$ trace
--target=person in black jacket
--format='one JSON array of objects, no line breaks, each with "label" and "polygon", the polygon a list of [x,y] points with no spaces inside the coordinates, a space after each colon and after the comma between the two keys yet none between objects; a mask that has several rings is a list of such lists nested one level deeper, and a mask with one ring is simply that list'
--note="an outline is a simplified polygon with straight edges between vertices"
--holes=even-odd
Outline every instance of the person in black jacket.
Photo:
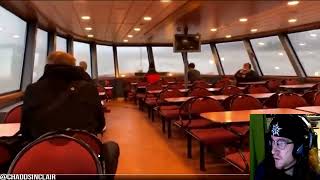
[{"label": "person in black jacket", "polygon": [[267,145],[266,156],[264,161],[258,165],[255,174],[255,180],[311,180],[320,179],[319,172],[319,163],[317,155],[318,150],[314,143],[316,137],[311,128],[311,126],[307,119],[302,115],[297,115],[281,114],[279,115],[275,115],[269,127],[269,131],[267,137],[268,144]]},{"label": "person in black jacket", "polygon": [[[28,86],[26,90],[23,98],[22,117],[20,131],[23,137],[28,141],[32,141],[44,134],[48,132],[62,130],[69,128],[74,129],[86,130],[94,134],[98,134],[102,132],[105,126],[105,122],[104,113],[95,83],[84,70],[80,67],[75,66],[76,59],[72,55],[62,52],[54,52],[48,56],[48,57],[43,76],[35,83]],[[114,142],[104,143],[106,155],[107,173],[114,174],[116,170],[119,153],[119,146]]]},{"label": "person in black jacket", "polygon": [[251,64],[249,63],[245,63],[244,65],[243,63],[243,68],[237,71],[235,75],[234,75],[237,82],[237,83],[240,82],[244,82],[255,81],[259,80],[259,76],[258,75],[255,71],[251,69]]}]

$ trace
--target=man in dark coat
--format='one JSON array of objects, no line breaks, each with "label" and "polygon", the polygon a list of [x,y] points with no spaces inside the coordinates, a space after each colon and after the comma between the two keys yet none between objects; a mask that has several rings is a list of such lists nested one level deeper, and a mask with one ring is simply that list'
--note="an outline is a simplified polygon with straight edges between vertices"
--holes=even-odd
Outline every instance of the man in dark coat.
[{"label": "man in dark coat", "polygon": [[259,77],[257,73],[251,69],[251,64],[249,63],[245,63],[244,65],[243,63],[243,68],[237,71],[235,75],[234,75],[237,82],[237,83],[240,82],[259,81]]},{"label": "man in dark coat", "polygon": [[44,75],[35,83],[28,86],[23,99],[21,130],[23,136],[31,140],[36,138],[49,131],[60,130],[68,128],[81,129],[86,130],[92,133],[97,134],[101,132],[105,125],[104,113],[100,101],[96,86],[88,75],[79,67],[74,66],[75,64],[75,58],[69,54],[61,52],[55,52],[48,57],[48,63],[45,67]]}]

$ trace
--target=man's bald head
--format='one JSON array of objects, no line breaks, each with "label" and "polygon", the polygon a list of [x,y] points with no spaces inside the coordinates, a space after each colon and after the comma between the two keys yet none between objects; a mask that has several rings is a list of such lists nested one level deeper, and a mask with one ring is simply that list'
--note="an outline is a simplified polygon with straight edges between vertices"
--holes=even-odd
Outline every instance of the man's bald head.
[{"label": "man's bald head", "polygon": [[76,60],[72,55],[64,52],[59,51],[55,51],[57,52],[54,52],[49,55],[47,59],[47,63],[50,64],[55,64],[66,65],[75,66]]}]

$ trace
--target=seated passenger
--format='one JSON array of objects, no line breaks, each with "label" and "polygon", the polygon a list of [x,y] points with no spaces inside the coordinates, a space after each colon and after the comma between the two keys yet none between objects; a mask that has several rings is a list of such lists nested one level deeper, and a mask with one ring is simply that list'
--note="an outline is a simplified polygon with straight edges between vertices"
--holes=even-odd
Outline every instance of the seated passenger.
[{"label": "seated passenger", "polygon": [[[95,83],[91,79],[87,77],[83,69],[75,66],[76,59],[71,55],[63,52],[54,52],[48,56],[48,60],[42,77],[35,83],[28,86],[24,94],[22,112],[22,117],[20,131],[22,135],[27,141],[31,141],[50,131],[63,130],[68,128],[86,130],[94,134],[98,134],[102,132],[105,126],[105,122],[104,113]],[[106,160],[114,159],[118,160],[119,152],[118,145],[113,142],[103,144],[108,154],[113,154],[112,157],[107,157]],[[116,164],[111,165],[109,164],[106,166],[115,170]],[[112,174],[116,172],[108,172]],[[107,149],[111,147],[114,149]]]},{"label": "seated passenger", "polygon": [[160,74],[155,71],[155,69],[151,68],[150,69],[145,76],[146,79],[148,83],[153,84],[157,82],[161,79]]},{"label": "seated passenger", "polygon": [[188,66],[188,82],[189,80],[192,84],[195,80],[196,81],[201,79],[200,74],[200,72],[199,71],[195,69],[195,65],[194,63],[190,63]]},{"label": "seated passenger", "polygon": [[267,137],[269,143],[266,152],[266,159],[256,168],[255,180],[300,180],[311,180],[320,179],[319,172],[319,164],[317,154],[317,149],[314,145],[315,135],[312,131],[309,123],[305,117],[301,115],[293,115],[281,114],[275,116],[270,125]]},{"label": "seated passenger", "polygon": [[249,63],[245,63],[244,65],[243,63],[243,68],[237,71],[235,75],[234,75],[237,82],[241,82],[258,81],[259,80],[259,76],[258,75],[255,71],[251,69],[251,64]]}]

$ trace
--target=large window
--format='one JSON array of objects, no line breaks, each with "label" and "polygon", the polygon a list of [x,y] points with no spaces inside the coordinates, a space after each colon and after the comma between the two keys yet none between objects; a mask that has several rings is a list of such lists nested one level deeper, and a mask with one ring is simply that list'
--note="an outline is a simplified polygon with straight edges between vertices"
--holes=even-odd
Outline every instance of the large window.
[{"label": "large window", "polygon": [[56,51],[68,52],[67,51],[67,40],[64,38],[57,36],[56,37]]},{"label": "large window", "polygon": [[302,65],[308,76],[320,76],[320,49],[319,51],[320,43],[320,30],[313,30],[309,31],[296,33],[293,33],[288,35],[294,49]]},{"label": "large window", "polygon": [[34,61],[33,76],[33,82],[37,81],[43,74],[44,70],[44,66],[46,65],[47,53],[48,38],[48,34],[47,32],[40,29],[37,29],[36,42],[35,57]]},{"label": "large window", "polygon": [[153,47],[153,53],[155,65],[156,70],[159,72],[181,73],[184,73],[184,64],[182,58],[181,53],[173,53],[173,47]]},{"label": "large window", "polygon": [[212,52],[211,48],[209,44],[205,45],[201,45],[201,52],[193,53],[188,53],[188,59],[189,63],[193,63],[196,65],[196,69],[200,71],[202,75],[203,74],[212,75],[216,75],[218,74],[217,67],[213,58]]},{"label": "large window", "polygon": [[113,47],[111,46],[97,45],[97,60],[98,72],[98,76],[102,76],[113,77],[115,76],[114,65]]},{"label": "large window", "polygon": [[225,75],[232,75],[236,73],[239,69],[241,69],[244,63],[250,63],[250,60],[247,52],[242,41],[236,41],[234,42],[220,43],[216,45],[224,71]]},{"label": "large window", "polygon": [[287,55],[284,50],[284,49],[281,44],[280,39],[276,36],[270,36],[272,37],[268,37],[255,39],[250,40],[258,61],[260,65],[262,71],[264,75],[273,75],[288,76],[292,76],[296,75],[296,74],[289,60]]},{"label": "large window", "polygon": [[25,45],[26,33],[26,22],[25,22],[10,12],[0,6],[0,94],[12,91],[19,90],[20,88],[22,69],[23,65]]},{"label": "large window", "polygon": [[117,47],[118,62],[119,68],[119,72],[121,76],[130,75],[134,75],[134,73],[139,72],[147,72],[149,67],[149,63],[148,58],[147,51],[146,47]]},{"label": "large window", "polygon": [[79,65],[79,62],[83,61],[87,63],[87,67],[86,71],[91,77],[91,62],[90,49],[90,45],[86,43],[78,42],[74,41],[73,46],[74,56],[76,59],[76,65]]}]

